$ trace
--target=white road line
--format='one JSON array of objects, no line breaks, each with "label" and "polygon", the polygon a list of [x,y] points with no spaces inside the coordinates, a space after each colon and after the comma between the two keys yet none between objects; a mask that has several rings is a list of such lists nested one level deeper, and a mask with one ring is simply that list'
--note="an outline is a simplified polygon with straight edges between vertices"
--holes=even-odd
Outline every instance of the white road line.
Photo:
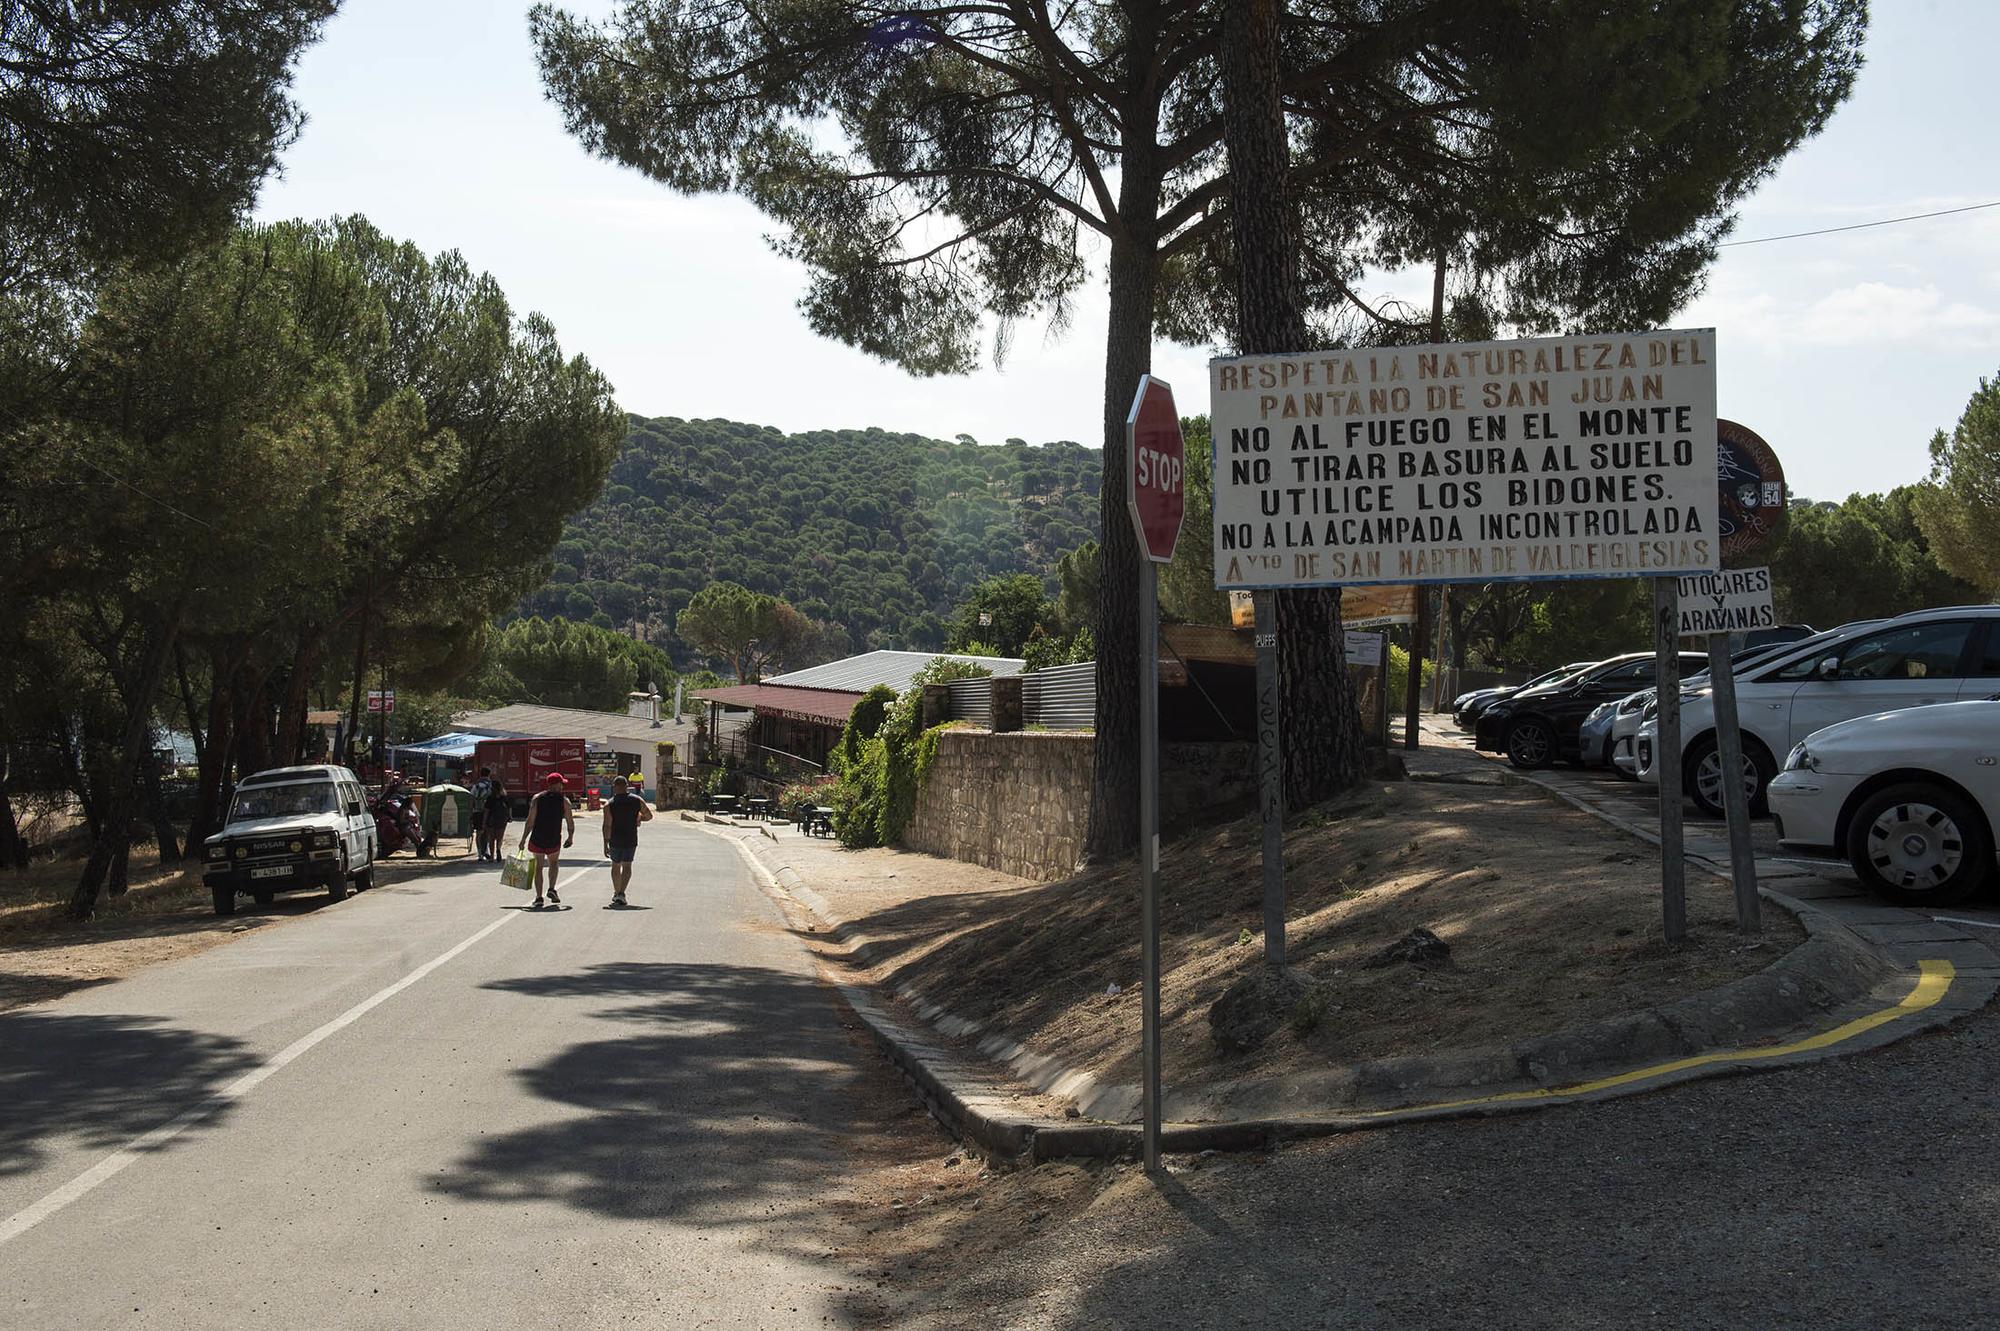
[{"label": "white road line", "polygon": [[1957,917],[1941,916],[1933,916],[1933,921],[1994,929],[2000,929],[2000,922],[1984,921]]},{"label": "white road line", "polygon": [[[277,1052],[271,1058],[165,1124],[138,1137],[0,1224],[0,1245],[4,1245],[86,1195],[136,1161],[246,1095],[278,1071],[380,1005],[421,980],[521,915],[517,912],[502,916],[430,961]],[[578,870],[557,884],[558,891],[605,862],[599,861]]]}]

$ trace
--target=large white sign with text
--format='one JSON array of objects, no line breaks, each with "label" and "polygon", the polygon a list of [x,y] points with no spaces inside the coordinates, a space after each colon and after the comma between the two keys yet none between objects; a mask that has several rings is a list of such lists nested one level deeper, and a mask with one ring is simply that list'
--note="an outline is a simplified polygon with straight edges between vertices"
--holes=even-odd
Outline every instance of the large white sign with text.
[{"label": "large white sign with text", "polygon": [[1221,358],[1210,362],[1216,586],[1246,588],[1683,575],[1719,567],[1715,353],[1713,329]]}]

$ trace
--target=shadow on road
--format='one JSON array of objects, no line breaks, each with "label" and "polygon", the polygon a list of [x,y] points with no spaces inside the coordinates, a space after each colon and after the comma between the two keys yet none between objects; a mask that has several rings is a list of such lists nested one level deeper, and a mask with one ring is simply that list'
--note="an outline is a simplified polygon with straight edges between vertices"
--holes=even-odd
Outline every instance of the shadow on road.
[{"label": "shadow on road", "polygon": [[72,1016],[21,1012],[0,1015],[0,1175],[23,1173],[39,1165],[55,1142],[106,1152],[166,1122],[250,1069],[256,1060],[246,1046],[234,1039],[167,1026],[155,1018],[135,1016]]},{"label": "shadow on road", "polygon": [[553,1199],[589,1211],[622,1218],[672,1218],[712,1225],[755,1224],[763,1229],[787,1215],[800,1219],[799,1240],[823,1218],[812,1215],[817,1187],[890,1118],[922,1113],[908,1096],[885,1106],[882,1086],[901,1090],[841,1023],[826,991],[811,978],[758,967],[611,962],[571,974],[503,980],[486,987],[531,997],[603,999],[599,1016],[626,1028],[611,1039],[574,1044],[546,1063],[517,1073],[527,1089],[546,1100],[590,1112],[583,1120],[567,1113],[548,1125],[481,1140],[436,1186],[473,1200]]}]

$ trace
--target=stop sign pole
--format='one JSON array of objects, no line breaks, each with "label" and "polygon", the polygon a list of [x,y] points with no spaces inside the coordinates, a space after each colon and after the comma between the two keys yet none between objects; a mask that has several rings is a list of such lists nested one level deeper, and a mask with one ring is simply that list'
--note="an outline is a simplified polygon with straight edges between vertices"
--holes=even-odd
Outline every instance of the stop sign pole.
[{"label": "stop sign pole", "polygon": [[1158,879],[1158,634],[1157,565],[1171,560],[1184,517],[1184,444],[1170,385],[1149,375],[1142,375],[1127,422],[1126,492],[1140,552],[1138,594],[1139,637],[1140,769],[1139,845],[1141,872],[1142,954],[1142,1129],[1144,1169],[1151,1175],[1159,1172],[1161,1125],[1160,942]]}]

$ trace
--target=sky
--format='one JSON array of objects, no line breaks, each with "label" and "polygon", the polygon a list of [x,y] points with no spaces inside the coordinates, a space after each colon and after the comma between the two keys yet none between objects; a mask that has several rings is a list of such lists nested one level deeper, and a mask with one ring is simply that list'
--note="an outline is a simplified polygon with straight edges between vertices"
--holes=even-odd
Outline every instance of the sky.
[{"label": "sky", "polygon": [[[544,97],[527,35],[525,0],[348,0],[299,64],[294,91],[310,120],[258,202],[260,220],[362,213],[388,234],[434,251],[456,249],[499,280],[518,311],[547,314],[565,346],[605,371],[624,409],[647,416],[723,417],[795,431],[875,427],[932,436],[1099,442],[1104,328],[1102,282],[1060,339],[1035,326],[1019,328],[1004,366],[961,377],[920,379],[813,333],[795,307],[806,275],[765,243],[772,224],[748,204],[726,196],[685,197],[585,152]],[[1670,325],[1716,328],[1720,414],[1756,429],[1779,454],[1795,494],[1830,500],[1922,480],[1932,432],[1954,425],[1980,379],[2000,372],[2000,207],[1893,226],[1724,248],[1704,291]],[[2000,201],[2000,150],[1992,136],[1990,52],[2000,45],[2000,5],[1990,0],[1877,0],[1857,87],[1823,133],[1791,155],[1740,209],[1739,241]],[[1207,349],[1158,345],[1154,372],[1174,385],[1182,413],[1205,411]],[[604,0],[572,6],[602,14]]]}]

